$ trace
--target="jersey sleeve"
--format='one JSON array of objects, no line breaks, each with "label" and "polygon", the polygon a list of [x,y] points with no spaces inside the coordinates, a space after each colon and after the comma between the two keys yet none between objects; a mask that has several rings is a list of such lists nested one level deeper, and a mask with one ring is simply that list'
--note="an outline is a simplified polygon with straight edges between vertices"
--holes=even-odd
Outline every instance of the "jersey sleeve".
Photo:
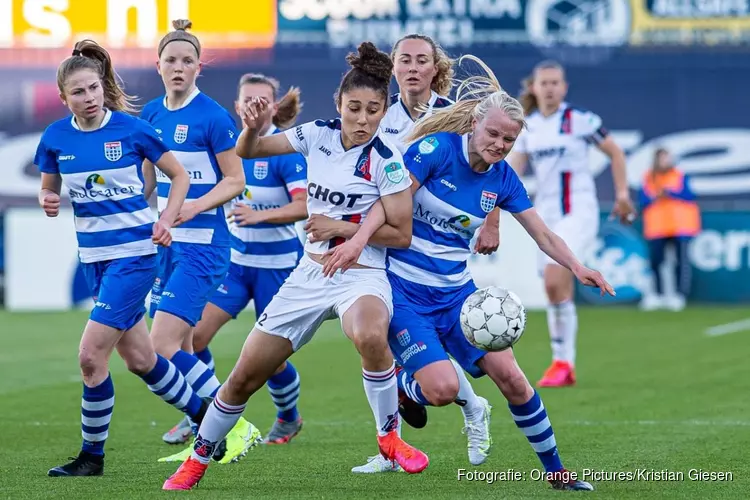
[{"label": "jersey sleeve", "polygon": [[393,150],[393,155],[387,159],[377,156],[378,165],[370,169],[373,173],[373,179],[378,187],[381,198],[382,197],[397,193],[405,190],[411,187],[412,181],[408,171],[404,164],[403,158],[398,150]]},{"label": "jersey sleeve", "polygon": [[607,130],[603,125],[602,119],[596,114],[589,111],[580,111],[573,114],[574,119],[573,128],[576,134],[588,142],[595,145],[599,144],[605,140],[609,134]]},{"label": "jersey sleeve", "polygon": [[47,134],[45,131],[39,143],[35,154],[34,163],[39,168],[40,172],[50,174],[59,174],[59,167],[55,152],[50,150],[46,144]]},{"label": "jersey sleeve", "polygon": [[149,123],[142,119],[138,119],[136,127],[135,144],[134,146],[142,158],[146,159],[155,164],[161,158],[163,154],[170,150],[163,142],[153,127]]},{"label": "jersey sleeve", "polygon": [[282,180],[285,185],[289,195],[293,197],[296,193],[303,192],[306,188],[307,170],[305,158],[299,154],[291,154],[289,155],[283,155],[280,167]]},{"label": "jersey sleeve", "polygon": [[312,145],[316,142],[320,127],[314,122],[309,122],[289,129],[283,132],[289,141],[294,150],[306,157],[309,156],[310,149],[312,149]]},{"label": "jersey sleeve", "polygon": [[410,172],[422,186],[425,182],[435,170],[441,166],[445,155],[444,150],[435,136],[428,136],[410,146],[404,155],[404,161]]},{"label": "jersey sleeve", "polygon": [[210,124],[208,132],[209,134],[208,140],[212,151],[216,154],[226,151],[235,147],[238,135],[236,125],[234,121],[227,111],[221,110],[213,119]]},{"label": "jersey sleeve", "polygon": [[505,163],[506,174],[503,180],[502,196],[499,196],[495,206],[511,213],[519,213],[525,211],[533,206],[529,196],[523,184],[518,176],[509,164]]}]

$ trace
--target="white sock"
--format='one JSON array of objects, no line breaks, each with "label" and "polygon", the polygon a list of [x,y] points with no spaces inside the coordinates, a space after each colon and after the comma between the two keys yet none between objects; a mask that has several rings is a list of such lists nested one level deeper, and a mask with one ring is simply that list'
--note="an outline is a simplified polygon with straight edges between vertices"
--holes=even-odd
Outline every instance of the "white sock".
[{"label": "white sock", "polygon": [[553,356],[553,360],[565,361],[572,365],[575,365],[576,349],[576,340],[578,323],[575,303],[571,300],[556,304],[550,304],[547,309],[547,318]]},{"label": "white sock", "polygon": [[199,430],[198,435],[195,440],[192,458],[204,464],[208,464],[214,453],[216,447],[227,435],[236,424],[240,418],[245,408],[246,404],[235,406],[226,404],[217,396],[207,411]]},{"label": "white sock", "polygon": [[365,392],[375,418],[378,434],[381,436],[385,435],[391,431],[398,429],[399,418],[398,407],[398,393],[397,382],[395,374],[395,362],[388,370],[380,372],[374,372],[363,369],[363,380]]},{"label": "white sock", "polygon": [[465,418],[469,418],[475,415],[477,411],[481,411],[482,406],[473,388],[465,374],[462,368],[454,359],[450,359],[456,371],[459,383],[459,388],[456,402],[460,405]]}]

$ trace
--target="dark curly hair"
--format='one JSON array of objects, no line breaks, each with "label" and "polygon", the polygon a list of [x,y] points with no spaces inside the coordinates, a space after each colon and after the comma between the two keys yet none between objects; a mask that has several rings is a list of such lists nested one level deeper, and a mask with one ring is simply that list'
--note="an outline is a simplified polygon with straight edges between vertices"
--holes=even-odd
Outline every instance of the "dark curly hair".
[{"label": "dark curly hair", "polygon": [[366,88],[374,90],[382,96],[386,107],[389,100],[389,86],[393,68],[393,62],[388,54],[379,50],[372,42],[363,42],[358,46],[357,53],[347,54],[346,61],[352,67],[343,77],[334,98],[337,106],[341,105],[341,98],[344,93],[357,88]]}]

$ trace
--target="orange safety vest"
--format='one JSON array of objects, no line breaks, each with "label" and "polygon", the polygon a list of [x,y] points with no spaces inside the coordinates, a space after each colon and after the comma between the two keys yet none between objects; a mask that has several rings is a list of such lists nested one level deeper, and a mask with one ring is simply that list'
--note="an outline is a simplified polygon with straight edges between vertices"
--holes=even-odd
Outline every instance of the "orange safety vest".
[{"label": "orange safety vest", "polygon": [[[683,236],[696,236],[701,230],[701,221],[699,207],[694,201],[687,201],[668,196],[655,200],[643,210],[643,220],[644,236],[647,240]],[[683,190],[685,177],[684,173],[675,168],[665,172],[655,172],[649,169],[643,180],[643,189],[650,198],[654,198],[665,190],[679,192]]]}]

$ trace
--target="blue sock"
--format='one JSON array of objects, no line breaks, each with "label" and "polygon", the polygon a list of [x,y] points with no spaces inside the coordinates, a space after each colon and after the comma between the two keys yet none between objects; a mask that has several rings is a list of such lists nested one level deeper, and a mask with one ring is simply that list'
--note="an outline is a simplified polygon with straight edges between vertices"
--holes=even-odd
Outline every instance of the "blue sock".
[{"label": "blue sock", "polygon": [[272,376],[267,383],[268,389],[272,399],[277,409],[277,418],[287,422],[294,422],[300,417],[297,408],[297,402],[299,398],[300,388],[300,380],[297,372],[292,363],[287,362],[286,367],[281,373]]},{"label": "blue sock", "polygon": [[157,362],[153,369],[148,373],[141,377],[148,386],[149,390],[171,405],[193,418],[197,416],[201,408],[202,404],[201,398],[195,393],[175,365],[163,357],[157,354]]},{"label": "blue sock", "polygon": [[221,385],[212,370],[203,362],[193,355],[179,349],[170,360],[184,376],[187,382],[200,398],[211,397],[215,397]]},{"label": "blue sock", "polygon": [[518,428],[523,432],[542,463],[546,472],[556,472],[562,470],[563,466],[559,457],[554,433],[545,408],[536,390],[531,399],[523,405],[509,405],[512,416]]},{"label": "blue sock", "polygon": [[425,397],[422,392],[421,387],[416,380],[412,379],[408,376],[407,372],[402,370],[397,376],[397,381],[399,389],[405,393],[408,398],[424,406],[431,406],[431,404]]},{"label": "blue sock", "polygon": [[113,411],[114,403],[114,388],[110,374],[104,381],[95,387],[88,387],[84,383],[81,414],[82,422],[82,451],[96,455],[104,455],[104,445],[108,435],[108,429]]},{"label": "blue sock", "polygon": [[204,350],[194,353],[197,358],[205,364],[206,364],[209,370],[213,373],[215,373],[215,363],[213,358],[211,352],[207,346]]}]

